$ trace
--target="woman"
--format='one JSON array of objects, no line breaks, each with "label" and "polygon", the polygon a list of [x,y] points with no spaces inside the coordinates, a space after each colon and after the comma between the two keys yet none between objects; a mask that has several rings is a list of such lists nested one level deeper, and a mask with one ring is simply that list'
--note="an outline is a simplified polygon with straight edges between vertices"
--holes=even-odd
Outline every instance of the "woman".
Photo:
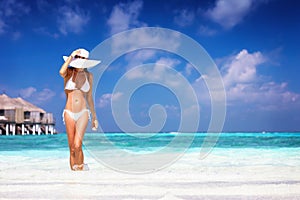
[{"label": "woman", "polygon": [[64,79],[64,86],[67,99],[65,108],[63,112],[63,119],[65,123],[69,146],[70,152],[70,166],[72,170],[88,170],[87,165],[84,164],[84,157],[82,149],[82,142],[87,125],[91,114],[92,116],[92,127],[95,131],[98,127],[98,123],[95,110],[94,105],[92,94],[92,90],[93,78],[92,74],[87,71],[87,68],[97,65],[101,61],[90,60],[88,59],[89,53],[86,49],[76,49],[69,57],[65,56],[63,57],[65,62],[62,66],[59,72]]}]

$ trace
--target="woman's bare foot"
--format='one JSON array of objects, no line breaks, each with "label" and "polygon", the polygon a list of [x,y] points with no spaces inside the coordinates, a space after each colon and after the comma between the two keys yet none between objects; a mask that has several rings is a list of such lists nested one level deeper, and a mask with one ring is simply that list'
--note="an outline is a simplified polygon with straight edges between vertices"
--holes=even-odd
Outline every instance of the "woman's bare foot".
[{"label": "woman's bare foot", "polygon": [[79,165],[75,164],[74,166],[73,164],[72,170],[77,171],[88,171],[89,169],[88,165],[86,164],[81,164]]}]

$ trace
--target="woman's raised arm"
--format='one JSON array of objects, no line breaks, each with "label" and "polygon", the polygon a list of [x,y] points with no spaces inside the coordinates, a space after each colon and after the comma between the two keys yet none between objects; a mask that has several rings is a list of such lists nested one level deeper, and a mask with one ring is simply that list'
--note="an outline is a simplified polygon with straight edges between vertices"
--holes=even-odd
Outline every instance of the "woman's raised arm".
[{"label": "woman's raised arm", "polygon": [[64,78],[65,77],[67,73],[67,69],[69,65],[72,60],[76,55],[80,54],[80,50],[76,50],[71,53],[71,54],[61,67],[60,72],[59,70],[59,74]]}]

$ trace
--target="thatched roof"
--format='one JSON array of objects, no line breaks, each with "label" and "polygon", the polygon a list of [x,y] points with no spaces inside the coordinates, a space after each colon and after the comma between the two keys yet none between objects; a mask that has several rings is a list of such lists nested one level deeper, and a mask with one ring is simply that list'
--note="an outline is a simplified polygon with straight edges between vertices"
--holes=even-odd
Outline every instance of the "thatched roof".
[{"label": "thatched roof", "polygon": [[24,112],[25,111],[35,112],[46,113],[44,110],[19,97],[17,98],[11,98],[6,95],[7,94],[4,94],[0,95],[0,109],[9,110],[7,109],[23,108]]}]

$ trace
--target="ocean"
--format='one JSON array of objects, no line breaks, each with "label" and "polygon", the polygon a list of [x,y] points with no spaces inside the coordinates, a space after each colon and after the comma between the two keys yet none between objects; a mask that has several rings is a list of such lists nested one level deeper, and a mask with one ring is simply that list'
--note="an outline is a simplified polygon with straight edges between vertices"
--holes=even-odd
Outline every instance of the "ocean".
[{"label": "ocean", "polygon": [[[274,132],[270,133],[221,133],[216,144],[212,149],[212,154],[226,156],[233,152],[243,158],[243,165],[252,165],[257,162],[271,165],[278,164],[286,165],[285,164],[300,165],[300,133],[294,132]],[[196,154],[200,152],[202,143],[207,134],[205,133],[199,133],[193,134],[192,142],[190,142],[191,137],[191,133],[181,134],[181,138],[171,145],[169,144],[177,137],[176,133],[159,133],[152,135],[146,133],[133,135],[124,133],[86,133],[85,136],[83,146],[85,153],[89,156],[88,150],[93,151],[109,153],[112,147],[114,147],[121,151],[125,151],[133,153],[149,154],[157,152],[167,146],[170,153],[185,150],[183,154]],[[35,136],[31,135],[21,136],[0,136],[0,157],[5,160],[9,156],[21,156],[36,158],[64,158],[69,156],[69,149],[66,134],[63,133],[55,135],[45,135]],[[190,138],[186,142],[185,138]],[[255,159],[259,157],[265,159]],[[187,142],[189,146],[186,148]]]},{"label": "ocean", "polygon": [[[296,132],[282,132],[260,133],[254,133],[242,132],[240,133],[221,133],[217,142],[214,148],[221,148],[225,149],[230,148],[253,148],[262,149],[285,148],[300,148],[300,133]],[[100,142],[99,148],[105,149],[106,145],[103,141],[104,136],[105,137],[116,145],[116,146],[126,148],[131,147],[137,151],[141,149],[154,147],[161,147],[165,146],[175,138],[177,133],[158,133],[151,135],[154,133],[136,133],[132,134],[120,133],[85,133],[84,143],[93,141]],[[68,148],[67,137],[65,133],[59,133],[61,134],[49,135],[39,135],[11,136],[0,136],[0,152],[5,151],[15,151],[38,150],[64,150]],[[186,136],[195,135],[194,139],[190,147],[192,149],[201,147],[204,138],[206,137],[207,133],[197,133],[193,134],[189,133],[181,133],[181,135],[188,135]],[[184,141],[184,137],[182,137],[182,141],[177,144],[179,148]]]}]

